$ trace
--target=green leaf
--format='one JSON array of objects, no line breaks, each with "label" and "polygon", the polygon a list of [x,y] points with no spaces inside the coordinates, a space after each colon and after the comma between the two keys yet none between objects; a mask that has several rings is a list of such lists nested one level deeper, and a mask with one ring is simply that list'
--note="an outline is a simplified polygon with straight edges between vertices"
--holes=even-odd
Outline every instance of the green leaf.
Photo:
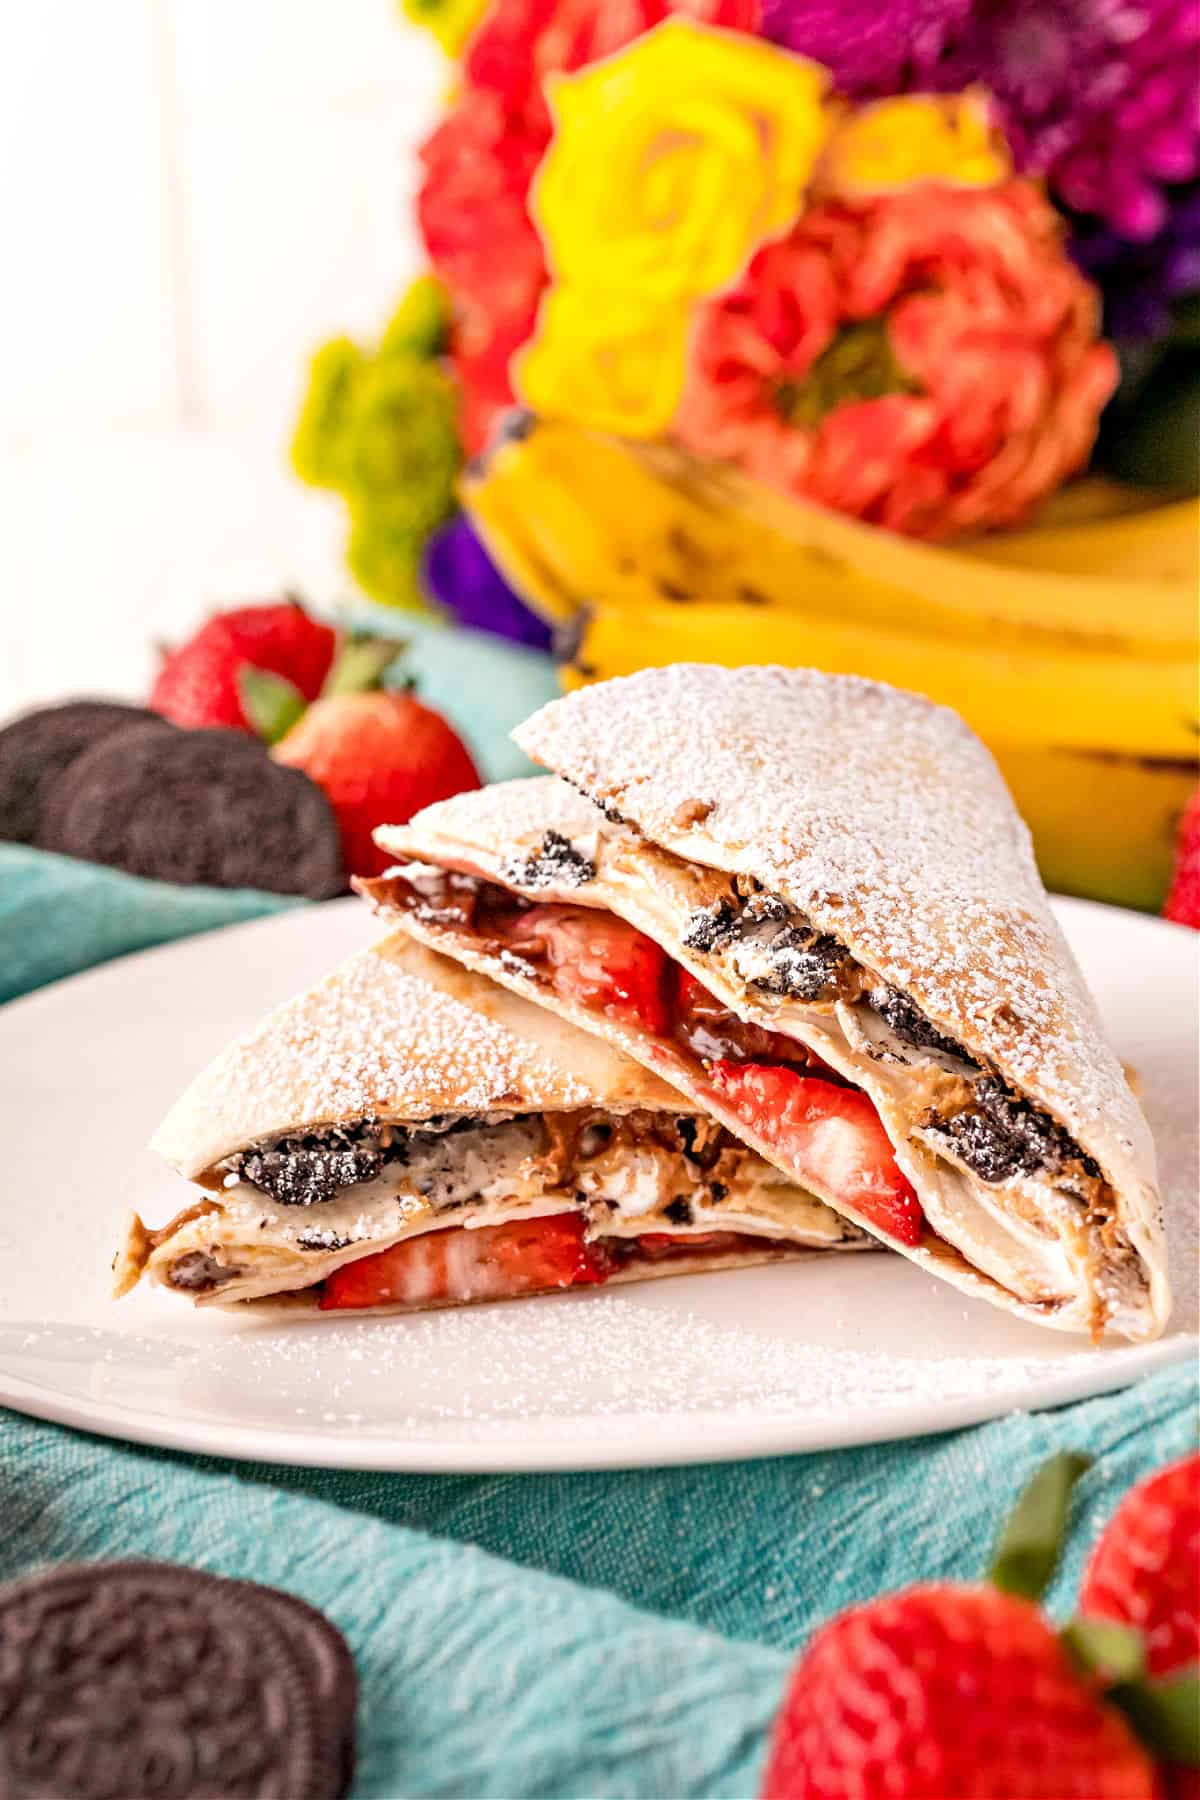
[{"label": "green leaf", "polygon": [[322,689],[322,697],[375,691],[380,687],[383,674],[402,652],[405,646],[399,640],[374,636],[368,633],[354,633],[345,639],[329,671]]},{"label": "green leaf", "polygon": [[276,744],[295,725],[306,709],[307,702],[296,686],[285,678],[268,671],[257,669],[248,664],[240,667],[237,673],[237,685],[242,707],[247,719],[260,738],[268,745]]},{"label": "green leaf", "polygon": [[1120,1685],[1110,1690],[1107,1697],[1125,1713],[1141,1741],[1164,1760],[1200,1768],[1200,1673],[1193,1667],[1185,1672],[1160,1680],[1144,1680]]},{"label": "green leaf", "polygon": [[1139,1681],[1145,1671],[1144,1639],[1136,1629],[1109,1620],[1094,1618],[1079,1618],[1070,1623],[1060,1634],[1061,1640],[1075,1663],[1085,1674],[1101,1676],[1107,1683],[1126,1683]]},{"label": "green leaf", "polygon": [[989,1575],[991,1582],[1004,1591],[1036,1600],[1044,1593],[1056,1566],[1069,1508],[1071,1492],[1077,1480],[1091,1465],[1092,1457],[1063,1451],[1044,1464],[1022,1492],[1001,1536]]}]

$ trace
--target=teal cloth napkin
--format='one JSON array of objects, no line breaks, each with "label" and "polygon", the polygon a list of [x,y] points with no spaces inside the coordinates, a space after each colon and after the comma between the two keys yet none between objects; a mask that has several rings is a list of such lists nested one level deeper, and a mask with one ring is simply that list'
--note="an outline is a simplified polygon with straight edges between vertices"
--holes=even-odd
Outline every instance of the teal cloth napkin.
[{"label": "teal cloth napkin", "polygon": [[[248,1466],[121,1445],[0,1412],[0,1579],[65,1559],[139,1555],[166,1558],[285,1587],[324,1609],[348,1635],[363,1684],[356,1796],[567,1797],[752,1797],[789,1662],[815,1625],[843,1607],[918,1579],[979,1576],[1004,1509],[1041,1459],[1059,1448],[1088,1449],[1097,1460],[1078,1489],[1070,1542],[1050,1600],[1066,1616],[1088,1545],[1129,1484],[1196,1443],[1196,1372],[1176,1366],[1120,1393],[1049,1413],[1011,1416],[959,1433],[825,1454],[690,1468],[541,1476],[418,1477]],[[12,846],[0,846],[0,992],[8,998],[108,957],[294,904],[268,895],[173,889]],[[473,740],[490,775],[505,772],[496,714],[526,712],[528,696],[474,674],[455,681],[441,674],[447,690],[476,693]],[[545,664],[525,674],[549,686]]]}]

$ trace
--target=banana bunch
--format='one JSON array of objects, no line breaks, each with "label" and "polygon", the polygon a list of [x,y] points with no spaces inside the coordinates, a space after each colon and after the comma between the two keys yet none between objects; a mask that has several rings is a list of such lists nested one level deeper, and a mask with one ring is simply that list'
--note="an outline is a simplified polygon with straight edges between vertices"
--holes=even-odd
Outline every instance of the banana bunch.
[{"label": "banana bunch", "polygon": [[1197,775],[1197,510],[1192,501],[1148,508],[1127,491],[1097,481],[1072,488],[1032,529],[941,547],[907,539],[765,490],[732,468],[698,461],[666,445],[633,444],[524,414],[462,481],[462,499],[503,572],[534,606],[559,625],[564,681],[568,686],[682,659],[735,664],[771,661],[876,677],[953,706],[989,742],[1032,829],[1044,875],[1051,887],[1138,906],[1158,905],[1168,878],[1176,818]]}]

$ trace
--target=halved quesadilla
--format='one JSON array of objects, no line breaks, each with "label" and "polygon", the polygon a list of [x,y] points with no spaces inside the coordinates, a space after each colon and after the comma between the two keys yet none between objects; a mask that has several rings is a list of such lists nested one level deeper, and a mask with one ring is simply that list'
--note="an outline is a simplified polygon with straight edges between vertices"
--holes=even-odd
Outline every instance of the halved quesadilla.
[{"label": "halved quesadilla", "polygon": [[456,797],[377,837],[399,866],[362,889],[407,931],[628,1051],[810,1192],[939,1276],[1047,1326],[1140,1339],[1158,1335],[1170,1309],[1151,1136],[1048,904],[1023,826],[988,752],[953,712],[877,683],[801,670],[676,665],[584,689],[545,707],[514,734],[524,750],[566,778],[523,781]]},{"label": "halved quesadilla", "polygon": [[205,1194],[157,1231],[133,1216],[114,1264],[118,1295],[146,1274],[202,1305],[289,1296],[292,1304],[322,1310],[408,1310],[760,1262],[815,1249],[870,1247],[870,1240],[621,1052],[398,934],[351,960],[231,1045],[189,1088],[158,1131],[153,1145]]}]

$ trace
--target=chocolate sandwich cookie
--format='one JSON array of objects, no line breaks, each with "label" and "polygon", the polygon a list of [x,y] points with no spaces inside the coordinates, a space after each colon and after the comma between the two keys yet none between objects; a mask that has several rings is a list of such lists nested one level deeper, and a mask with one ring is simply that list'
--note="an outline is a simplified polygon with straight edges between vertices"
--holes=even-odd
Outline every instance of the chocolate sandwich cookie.
[{"label": "chocolate sandwich cookie", "polygon": [[109,735],[136,725],[152,725],[164,731],[173,729],[166,720],[144,708],[96,699],[79,699],[25,713],[0,729],[0,840],[30,844],[36,841],[46,797],[58,778],[76,759]]},{"label": "chocolate sandwich cookie", "polygon": [[0,1800],[308,1800],[343,1800],[353,1771],[357,1686],[350,1654],[339,1632],[317,1612],[288,1594],[168,1564],[133,1561],[70,1565],[45,1571],[0,1589]]},{"label": "chocolate sandwich cookie", "polygon": [[347,886],[339,832],[330,804],[319,787],[301,771],[276,763],[257,740],[234,730],[163,730],[140,724],[112,735],[75,760],[54,784],[46,799],[37,846],[115,867],[129,873],[182,884],[253,888],[320,899],[339,893]]}]

